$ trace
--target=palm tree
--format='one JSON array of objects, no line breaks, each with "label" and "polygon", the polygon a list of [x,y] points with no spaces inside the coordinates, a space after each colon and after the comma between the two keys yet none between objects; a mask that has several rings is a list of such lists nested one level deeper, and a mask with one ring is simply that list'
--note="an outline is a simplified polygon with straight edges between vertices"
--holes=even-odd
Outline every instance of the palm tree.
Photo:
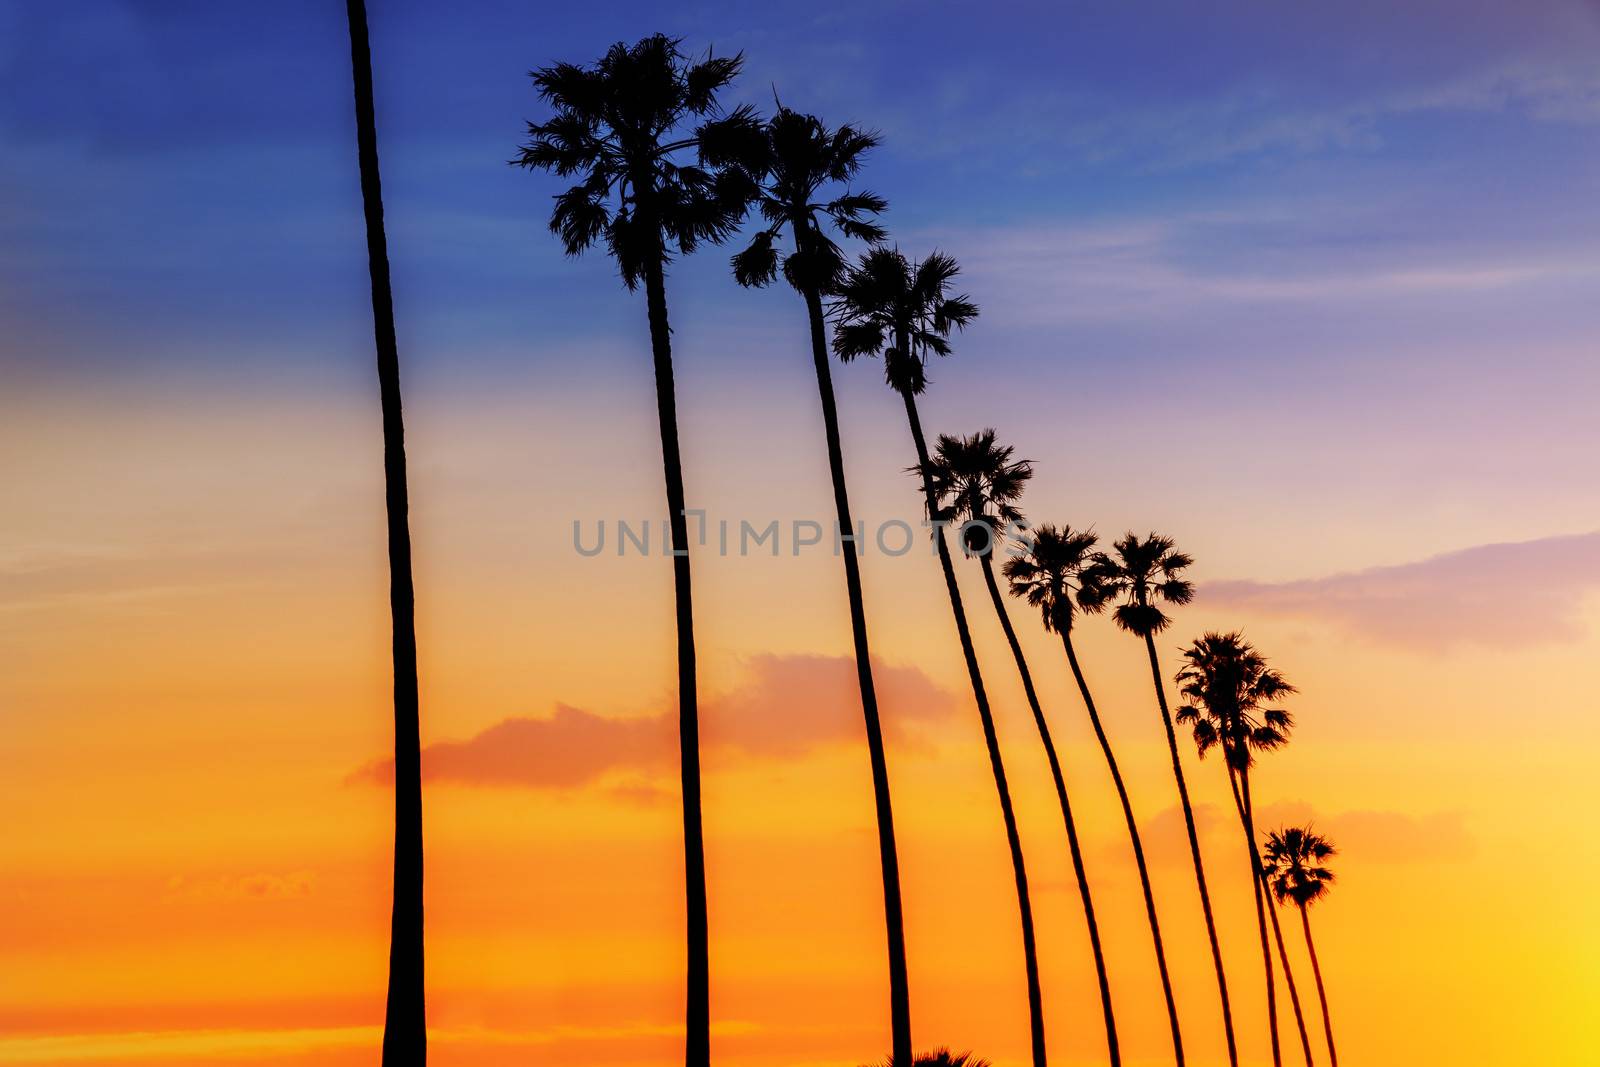
[{"label": "palm tree", "polygon": [[[1135,858],[1164,995],[1176,1062],[1181,1066],[1185,1060],[1174,993],[1170,978],[1154,895],[1138,825],[1118,763],[1075,651],[1072,635],[1077,612],[1099,613],[1106,604],[1105,593],[1098,581],[1094,550],[1099,538],[1093,533],[1043,524],[1030,530],[1031,543],[1026,553],[1008,560],[1003,569],[1012,593],[1040,611],[1046,631],[1058,634],[1116,789]],[[1227,1019],[1230,1055],[1234,1055],[1231,1020]]]},{"label": "palm tree", "polygon": [[[869,252],[841,278],[832,307],[840,322],[833,339],[834,352],[845,362],[875,353],[883,357],[887,382],[903,400],[923,482],[924,504],[931,515],[939,510],[933,483],[926,473],[930,458],[915,399],[927,385],[926,362],[929,353],[942,356],[950,353],[949,334],[975,319],[979,308],[964,295],[950,296],[949,285],[960,271],[954,259],[937,251],[914,265],[897,250],[878,248]],[[943,529],[935,524],[933,536],[984,735],[1002,813],[1017,893],[1030,1017],[1031,1060],[1036,1067],[1045,1067],[1046,1055],[1042,1002],[1030,895],[1020,837],[994,722]]]},{"label": "palm tree", "polygon": [[543,123],[528,123],[528,139],[513,164],[582,179],[556,197],[549,225],[573,257],[603,240],[630,292],[645,283],[673,561],[676,611],[680,750],[685,857],[687,948],[686,1064],[701,1067],[709,1062],[709,978],[706,886],[700,799],[696,673],[688,533],[664,274],[672,255],[692,253],[701,243],[720,243],[734,234],[755,192],[746,169],[727,162],[759,144],[760,122],[745,107],[723,116],[716,96],[741,70],[739,55],[687,62],[677,40],[657,34],[629,46],[618,42],[593,67],[562,63],[532,72],[535,88],[555,113]]},{"label": "palm tree", "polygon": [[891,1057],[881,1067],[894,1067],[899,1063],[912,1063],[914,1067],[991,1067],[990,1062],[969,1052],[954,1053],[948,1048],[941,1047],[931,1052],[918,1055],[913,1059],[897,1060]]},{"label": "palm tree", "polygon": [[351,45],[359,169],[365,221],[383,433],[392,646],[395,795],[391,941],[382,1060],[384,1067],[420,1067],[427,1061],[424,980],[422,803],[420,769],[420,723],[414,593],[408,520],[408,492],[398,352],[383,213],[368,27],[364,0],[347,0],[347,16]]},{"label": "palm tree", "polygon": [[[1148,655],[1153,682],[1184,819],[1220,997],[1231,1064],[1238,1061],[1228,988],[1195,821],[1153,637],[1171,624],[1162,607],[1187,605],[1193,599],[1193,585],[1181,575],[1192,562],[1191,557],[1177,550],[1173,539],[1153,533],[1142,540],[1131,532],[1112,544],[1112,554],[1100,553],[1093,558],[1091,580],[1106,601],[1119,600],[1112,615],[1119,628],[1143,639]],[[1279,1064],[1274,1028],[1274,1064]]]},{"label": "palm tree", "polygon": [[1098,981],[1111,1065],[1116,1067],[1121,1061],[1110,987],[1093,900],[1062,768],[1022,649],[995,576],[994,553],[1006,532],[1019,526],[1024,520],[1016,504],[1033,472],[1028,460],[1013,460],[1014,448],[997,444],[993,428],[965,438],[939,435],[933,459],[924,474],[932,481],[940,509],[930,517],[939,522],[961,522],[963,547],[968,555],[979,559],[990,596],[1018,669],[1050,767],[1066,829],[1069,850],[1086,919]]},{"label": "palm tree", "polygon": [[[763,286],[775,280],[780,268],[806,307],[840,538],[851,538],[851,550],[842,553],[875,800],[887,933],[893,1061],[906,1064],[912,1057],[909,988],[899,870],[886,757],[869,647],[859,561],[844,471],[841,441],[822,300],[833,288],[844,265],[844,254],[828,233],[829,224],[843,236],[877,243],[885,232],[870,218],[886,208],[884,200],[869,193],[837,189],[857,174],[864,154],[878,143],[876,137],[848,125],[831,130],[819,119],[780,106],[766,125],[765,158],[758,162],[762,180],[757,206],[766,225],[732,261],[735,278],[744,286]],[[777,246],[787,229],[794,249],[784,256]]]},{"label": "palm tree", "polygon": [[1180,724],[1190,725],[1201,758],[1214,746],[1221,746],[1231,790],[1247,843],[1269,1001],[1269,1014],[1276,1038],[1276,1006],[1272,960],[1266,932],[1269,916],[1308,1067],[1313,1060],[1300,1002],[1275,911],[1265,890],[1265,872],[1257,845],[1248,773],[1255,761],[1255,753],[1269,751],[1285,745],[1293,722],[1291,714],[1274,703],[1297,691],[1237,632],[1228,634],[1207,633],[1182,652],[1186,664],[1176,678],[1186,702],[1176,716]]},{"label": "palm tree", "polygon": [[1324,864],[1338,852],[1330,840],[1308,828],[1292,827],[1269,833],[1265,853],[1265,866],[1274,895],[1279,902],[1291,902],[1299,909],[1307,951],[1311,962],[1322,1014],[1330,1064],[1337,1067],[1337,1059],[1326,995],[1308,917],[1309,906],[1325,897],[1335,880],[1334,872]]}]

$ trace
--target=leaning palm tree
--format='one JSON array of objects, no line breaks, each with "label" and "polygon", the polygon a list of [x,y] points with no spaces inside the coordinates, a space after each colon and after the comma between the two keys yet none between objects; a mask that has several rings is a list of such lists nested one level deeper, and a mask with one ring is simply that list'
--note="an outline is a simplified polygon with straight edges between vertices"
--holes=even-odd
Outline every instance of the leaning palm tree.
[{"label": "leaning palm tree", "polygon": [[[1193,599],[1193,585],[1181,575],[1192,562],[1191,557],[1177,550],[1173,539],[1153,533],[1143,539],[1130,532],[1112,544],[1112,554],[1100,553],[1093,558],[1091,580],[1106,601],[1119,601],[1112,615],[1119,628],[1143,639],[1148,655],[1157,702],[1165,732],[1185,825],[1221,1002],[1231,1064],[1238,1063],[1228,988],[1195,821],[1153,637],[1171,625],[1163,606],[1182,606]],[[1275,1029],[1273,1030],[1274,1064],[1279,1064]]]},{"label": "leaning palm tree", "polygon": [[1274,907],[1266,890],[1265,872],[1257,845],[1248,774],[1258,752],[1271,751],[1286,744],[1294,720],[1277,702],[1297,691],[1236,631],[1232,634],[1207,633],[1182,652],[1186,664],[1175,679],[1187,701],[1178,711],[1178,723],[1190,726],[1201,758],[1213,747],[1221,747],[1237,812],[1246,837],[1269,1002],[1269,1015],[1276,1043],[1276,1004],[1272,958],[1266,930],[1270,921],[1300,1037],[1303,1055],[1308,1066],[1313,1062],[1303,1013]]},{"label": "leaning palm tree", "polygon": [[[832,291],[846,262],[842,251],[828,231],[875,244],[885,233],[872,219],[887,203],[873,194],[841,188],[858,173],[864,154],[877,144],[876,137],[848,125],[831,130],[819,119],[781,106],[765,126],[764,156],[754,165],[762,177],[757,206],[765,225],[731,262],[738,283],[756,288],[775,281],[780,271],[803,299],[807,314],[840,540],[850,539],[851,549],[842,553],[876,809],[887,936],[893,1061],[906,1064],[912,1057],[909,988],[898,859],[886,757],[868,639],[859,561],[844,470],[837,408],[831,374],[823,299]],[[785,254],[779,247],[786,231],[793,247]]]},{"label": "leaning palm tree", "polygon": [[[839,280],[832,308],[839,321],[833,340],[834,353],[847,362],[863,356],[882,355],[887,382],[903,399],[920,470],[927,472],[930,457],[915,398],[927,387],[926,363],[929,353],[942,356],[950,353],[949,334],[975,319],[979,309],[968,297],[949,294],[949,286],[960,270],[952,257],[936,252],[914,265],[897,250],[878,248],[869,252]],[[1003,818],[1017,892],[1029,1010],[1032,1063],[1044,1067],[1046,1054],[1042,1001],[1031,902],[1021,842],[995,726],[943,529],[935,524],[933,536],[983,732]],[[939,510],[933,483],[925,472],[923,479],[924,504],[931,515]]]},{"label": "leaning palm tree", "polygon": [[940,509],[929,517],[938,522],[961,524],[962,542],[966,554],[979,560],[990,596],[1018,669],[1050,767],[1066,829],[1069,851],[1086,920],[1099,987],[1110,1062],[1115,1067],[1121,1062],[1113,1004],[1094,904],[1062,768],[1028,665],[995,575],[994,556],[998,544],[1025,521],[1016,504],[1033,473],[1030,461],[1013,459],[1014,448],[997,444],[995,430],[986,429],[967,438],[940,435],[931,461],[922,473],[932,481]]},{"label": "leaning palm tree", "polygon": [[427,1061],[424,980],[422,807],[420,765],[420,722],[414,592],[408,519],[408,492],[398,352],[383,213],[367,20],[364,0],[347,0],[347,15],[351,45],[360,180],[364,210],[383,434],[392,645],[395,793],[391,942],[382,1055],[383,1067],[420,1067]]},{"label": "leaning palm tree", "polygon": [[1331,1067],[1337,1067],[1337,1059],[1326,995],[1308,916],[1309,906],[1325,897],[1335,880],[1334,872],[1325,865],[1338,852],[1330,840],[1308,828],[1291,827],[1269,833],[1264,858],[1269,881],[1275,897],[1281,903],[1292,903],[1299,909],[1305,941],[1319,998]]},{"label": "leaning palm tree", "polygon": [[687,61],[675,39],[656,34],[629,45],[617,43],[592,67],[563,63],[533,71],[534,87],[555,113],[544,122],[528,124],[528,139],[513,164],[581,180],[556,197],[549,225],[572,257],[603,241],[630,292],[645,284],[674,571],[687,937],[686,1064],[701,1067],[709,1062],[709,982],[707,905],[700,797],[697,691],[688,532],[664,275],[673,254],[690,254],[702,243],[720,243],[734,234],[755,192],[746,168],[728,163],[745,147],[759,144],[759,120],[745,107],[724,116],[716,95],[737,76],[743,60],[738,56]]},{"label": "leaning palm tree", "polygon": [[[1106,595],[1098,579],[1094,550],[1099,538],[1092,532],[1044,524],[1030,529],[1027,551],[1007,561],[1003,569],[1013,595],[1021,597],[1040,611],[1045,631],[1058,634],[1118,795],[1140,880],[1163,991],[1176,1062],[1181,1066],[1185,1060],[1179,1020],[1150,876],[1137,820],[1114,752],[1076,654],[1072,633],[1078,612],[1099,613],[1106,604]],[[1225,1015],[1231,1062],[1236,1064],[1231,1017]]]}]

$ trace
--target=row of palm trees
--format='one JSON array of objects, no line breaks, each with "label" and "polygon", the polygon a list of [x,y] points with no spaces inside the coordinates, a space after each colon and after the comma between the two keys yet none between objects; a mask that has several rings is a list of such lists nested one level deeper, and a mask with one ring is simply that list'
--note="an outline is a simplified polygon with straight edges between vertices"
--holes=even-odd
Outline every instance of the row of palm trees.
[{"label": "row of palm trees", "polygon": [[[804,301],[839,530],[853,531],[830,358],[881,357],[887,383],[904,401],[924,506],[932,518],[960,523],[963,554],[977,560],[1011,650],[1052,772],[1095,961],[1110,1064],[1121,1064],[1116,1019],[1088,876],[1061,764],[996,572],[994,548],[1021,517],[1017,502],[1033,471],[989,430],[964,438],[940,435],[931,451],[918,412],[930,357],[950,354],[950,336],[978,318],[978,306],[950,289],[960,270],[952,257],[936,252],[916,262],[884,244],[883,198],[849,187],[877,137],[851,125],[836,127],[781,105],[765,120],[745,105],[725,112],[716,99],[741,71],[740,56],[688,59],[674,39],[658,35],[611,47],[594,65],[555,64],[530,75],[551,116],[532,124],[513,164],[573,181],[555,197],[549,225],[572,256],[603,242],[629,291],[645,290],[674,566],[686,913],[685,1064],[709,1065],[708,911],[701,813],[692,580],[665,279],[671,259],[735,237],[753,209],[760,225],[730,264],[740,286],[765,286],[781,276]],[[347,0],[383,418],[394,640],[396,789],[395,892],[383,1060],[387,1067],[425,1064],[419,715],[398,358],[388,281],[365,9],[362,0]],[[1194,591],[1182,573],[1192,562],[1165,537],[1128,535],[1100,553],[1093,533],[1041,525],[1001,569],[1011,592],[1039,610],[1046,629],[1059,636],[1120,800],[1139,875],[1177,1064],[1186,1061],[1155,899],[1133,806],[1072,643],[1074,620],[1112,606],[1117,626],[1145,641],[1188,836],[1217,979],[1231,1065],[1239,1062],[1230,1002],[1202,859],[1154,638],[1170,624],[1163,607],[1188,603]],[[1324,864],[1333,847],[1309,830],[1289,829],[1269,838],[1264,860],[1256,846],[1248,775],[1256,754],[1283,745],[1292,720],[1274,701],[1294,691],[1237,635],[1208,634],[1186,652],[1177,722],[1191,726],[1201,754],[1220,745],[1249,845],[1272,1023],[1274,1062],[1279,1064],[1273,964],[1265,933],[1270,915],[1309,1065],[1311,1054],[1273,900],[1297,904],[1316,969],[1306,910],[1333,880]],[[877,819],[888,960],[892,1064],[914,1063],[904,927],[892,802],[857,553],[842,553]],[[933,536],[998,795],[1016,885],[1035,1067],[1047,1063],[1043,1002],[1026,866],[991,707],[941,520]],[[852,264],[838,239],[862,241],[870,248]],[[1330,1061],[1334,1042],[1322,999]]]}]

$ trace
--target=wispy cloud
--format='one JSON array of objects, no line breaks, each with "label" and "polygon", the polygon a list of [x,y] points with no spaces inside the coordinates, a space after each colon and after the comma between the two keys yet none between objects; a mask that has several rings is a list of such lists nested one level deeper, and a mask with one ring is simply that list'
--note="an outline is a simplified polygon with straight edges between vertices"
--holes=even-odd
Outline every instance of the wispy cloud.
[{"label": "wispy cloud", "polygon": [[1419,561],[1290,582],[1221,581],[1202,586],[1204,601],[1247,612],[1328,621],[1360,637],[1414,647],[1438,648],[1464,644],[1520,646],[1581,639],[1585,634],[1582,615],[1583,599],[1600,585],[1600,533],[1596,532],[1521,542],[1482,545],[1434,556]]},{"label": "wispy cloud", "polygon": [[[618,773],[631,776],[613,787],[611,794],[634,803],[651,803],[662,795],[647,779],[677,764],[676,712],[613,718],[559,703],[550,717],[508,717],[467,739],[437,742],[425,747],[422,757],[423,780],[436,783],[569,789],[586,786]],[[705,702],[702,708],[702,743],[706,749],[764,757],[794,757],[829,745],[859,743],[863,729],[853,658],[832,656],[763,654],[747,660],[745,680],[734,690]],[[887,736],[903,741],[915,740],[917,729],[941,722],[952,710],[952,698],[916,668],[875,662],[874,671]],[[381,760],[352,773],[351,782],[392,781],[393,760]]]}]

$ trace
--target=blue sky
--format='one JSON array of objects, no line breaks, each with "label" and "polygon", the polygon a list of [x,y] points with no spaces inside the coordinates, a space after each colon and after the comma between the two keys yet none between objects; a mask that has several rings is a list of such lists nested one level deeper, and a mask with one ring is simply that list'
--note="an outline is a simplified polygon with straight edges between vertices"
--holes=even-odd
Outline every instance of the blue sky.
[{"label": "blue sky", "polygon": [[[913,252],[937,243],[973,262],[973,288],[998,311],[1019,286],[1040,286],[1032,308],[1059,297],[1075,337],[1039,336],[1048,325],[991,315],[989,333],[1011,349],[1077,343],[1137,353],[1193,334],[1196,321],[1237,333],[1240,344],[1275,343],[1319,323],[1366,345],[1372,315],[1385,342],[1439,331],[1442,316],[1481,338],[1483,304],[1457,297],[1585,258],[1595,236],[1600,80],[1590,60],[1600,39],[1600,11],[1584,4],[1354,4],[1320,10],[1275,4],[1004,5],[880,4],[674,6],[378,3],[372,9],[387,192],[408,357],[423,364],[451,350],[461,374],[537,364],[552,342],[620,341],[622,297],[602,259],[567,265],[541,227],[552,180],[504,167],[526,118],[540,115],[524,71],[548,61],[594,57],[610,42],[659,28],[683,36],[689,49],[745,50],[749,64],[737,98],[765,102],[774,86],[791,105],[879,128],[886,139],[863,181],[892,200],[888,223]],[[215,370],[236,361],[319,359],[356,339],[364,325],[344,32],[337,4],[82,3],[63,8],[0,3],[0,122],[4,307],[15,339],[3,355],[9,368],[36,374]],[[678,269],[680,318],[717,309],[734,336],[769,317],[781,295],[735,296],[715,252]],[[1541,287],[1531,307],[1559,333],[1592,288]],[[1400,313],[1360,278],[1409,277],[1423,305]],[[1054,232],[1060,253],[1015,271],[1011,240]],[[1174,310],[1220,281],[1205,310]],[[1084,314],[1125,301],[1121,316]]]}]

